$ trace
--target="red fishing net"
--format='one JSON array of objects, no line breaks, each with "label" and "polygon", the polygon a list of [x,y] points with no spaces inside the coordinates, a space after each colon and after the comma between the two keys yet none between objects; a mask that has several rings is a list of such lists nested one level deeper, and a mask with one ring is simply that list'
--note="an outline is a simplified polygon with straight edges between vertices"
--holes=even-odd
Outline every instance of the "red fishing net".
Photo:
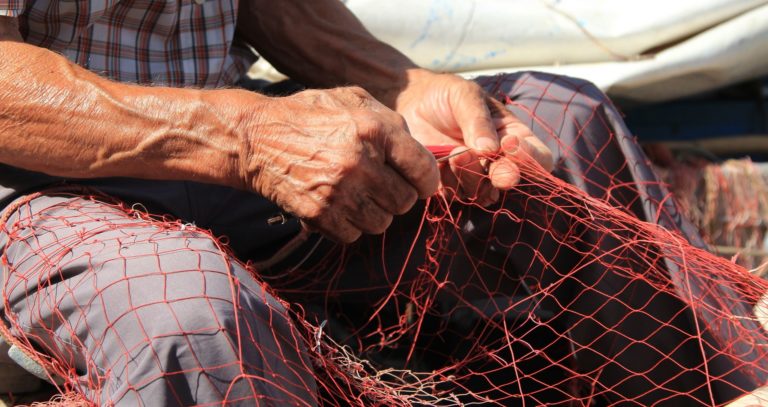
[{"label": "red fishing net", "polygon": [[[8,337],[29,356],[41,363],[62,392],[75,392],[95,403],[153,404],[141,392],[182,404],[219,398],[268,405],[617,405],[723,405],[765,384],[768,373],[768,341],[761,306],[768,284],[738,265],[703,250],[663,187],[651,178],[625,176],[644,169],[647,164],[600,157],[602,146],[560,143],[559,160],[588,162],[577,175],[564,164],[552,175],[523,154],[518,158],[523,180],[494,206],[483,208],[457,194],[440,194],[397,221],[383,236],[368,237],[348,247],[310,236],[294,254],[276,263],[246,267],[260,283],[248,283],[224,245],[192,225],[150,217],[124,205],[62,194],[41,208],[33,195],[6,212],[8,245],[3,255],[4,267],[11,272],[4,285]],[[196,292],[176,290],[190,280],[199,281]],[[591,126],[608,126],[596,108]],[[167,256],[181,253],[185,260],[166,261]],[[104,323],[91,326],[95,312]]]}]

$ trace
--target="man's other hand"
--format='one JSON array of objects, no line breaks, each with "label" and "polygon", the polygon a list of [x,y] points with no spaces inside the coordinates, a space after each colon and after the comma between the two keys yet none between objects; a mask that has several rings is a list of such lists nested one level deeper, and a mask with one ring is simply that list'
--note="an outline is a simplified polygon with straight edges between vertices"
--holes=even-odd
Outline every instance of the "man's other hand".
[{"label": "man's other hand", "polygon": [[[520,171],[516,163],[522,153],[532,158],[548,171],[553,168],[552,155],[549,149],[518,119],[500,102],[489,95],[477,84],[454,75],[434,73],[422,70],[415,70],[410,74],[409,83],[397,98],[396,109],[406,120],[413,137],[426,146],[435,145],[439,146],[456,145],[451,154],[456,154],[440,167],[443,187],[451,188],[465,198],[472,199],[483,206],[491,204],[498,200],[500,190],[507,190],[516,185],[520,178]],[[459,154],[469,148],[468,152]]]},{"label": "man's other hand", "polygon": [[255,190],[295,215],[310,227],[336,240],[347,243],[354,241],[363,233],[377,234],[385,231],[395,214],[402,214],[409,210],[419,197],[424,198],[436,193],[439,183],[439,174],[434,157],[410,135],[403,118],[377,101],[363,89],[351,87],[326,90],[308,90],[289,97],[274,99],[269,111],[253,113],[254,127],[245,131],[241,171],[246,187]]}]

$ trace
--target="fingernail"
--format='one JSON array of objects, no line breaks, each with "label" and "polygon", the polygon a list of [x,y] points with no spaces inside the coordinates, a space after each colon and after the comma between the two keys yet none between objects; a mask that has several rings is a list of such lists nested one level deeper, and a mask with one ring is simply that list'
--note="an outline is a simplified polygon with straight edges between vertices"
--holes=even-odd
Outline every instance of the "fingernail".
[{"label": "fingernail", "polygon": [[510,155],[515,155],[518,151],[520,147],[520,139],[517,137],[506,137],[502,142],[502,147],[505,154]]},{"label": "fingernail", "polygon": [[533,142],[531,140],[525,139],[524,141],[526,144],[531,153],[539,152],[538,151],[538,146]]},{"label": "fingernail", "polygon": [[499,148],[498,143],[489,138],[480,138],[476,140],[476,149],[481,151],[492,152],[497,152]]},{"label": "fingernail", "polygon": [[516,166],[504,165],[499,164],[494,167],[490,175],[492,184],[496,189],[507,190],[515,186],[519,182],[520,178],[519,171]]}]

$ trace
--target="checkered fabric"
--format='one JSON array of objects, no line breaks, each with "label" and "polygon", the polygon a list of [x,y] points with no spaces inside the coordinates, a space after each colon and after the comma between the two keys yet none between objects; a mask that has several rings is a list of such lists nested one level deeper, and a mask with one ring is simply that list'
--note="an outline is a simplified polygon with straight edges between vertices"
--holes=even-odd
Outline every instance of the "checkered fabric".
[{"label": "checkered fabric", "polygon": [[69,1],[47,0],[0,0],[0,15],[19,18],[22,35],[26,42],[59,52],[81,66],[118,81],[173,86],[217,87],[230,85],[236,82],[255,59],[247,49],[232,46],[237,16],[237,0],[81,0]]}]

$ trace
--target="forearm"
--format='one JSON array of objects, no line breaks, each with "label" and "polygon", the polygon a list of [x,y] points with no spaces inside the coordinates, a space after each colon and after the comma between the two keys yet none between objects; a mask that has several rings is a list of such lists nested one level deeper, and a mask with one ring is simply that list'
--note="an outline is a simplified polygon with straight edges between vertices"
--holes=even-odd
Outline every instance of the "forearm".
[{"label": "forearm", "polygon": [[420,71],[414,63],[397,50],[373,37],[353,14],[338,0],[282,0],[278,5],[265,0],[243,0],[239,10],[238,34],[249,42],[276,67],[291,78],[315,87],[332,87],[352,84],[361,86],[386,105],[393,108],[399,91],[407,86],[413,75],[418,75]]},{"label": "forearm", "polygon": [[233,175],[238,173],[242,140],[236,129],[242,115],[259,112],[239,112],[239,99],[245,99],[252,108],[255,98],[264,98],[244,91],[230,90],[204,91],[199,90],[133,86],[109,81],[73,64],[53,52],[18,42],[0,41],[0,162],[21,168],[66,177],[92,177],[121,176],[154,179],[184,179],[232,185],[238,182]]}]

